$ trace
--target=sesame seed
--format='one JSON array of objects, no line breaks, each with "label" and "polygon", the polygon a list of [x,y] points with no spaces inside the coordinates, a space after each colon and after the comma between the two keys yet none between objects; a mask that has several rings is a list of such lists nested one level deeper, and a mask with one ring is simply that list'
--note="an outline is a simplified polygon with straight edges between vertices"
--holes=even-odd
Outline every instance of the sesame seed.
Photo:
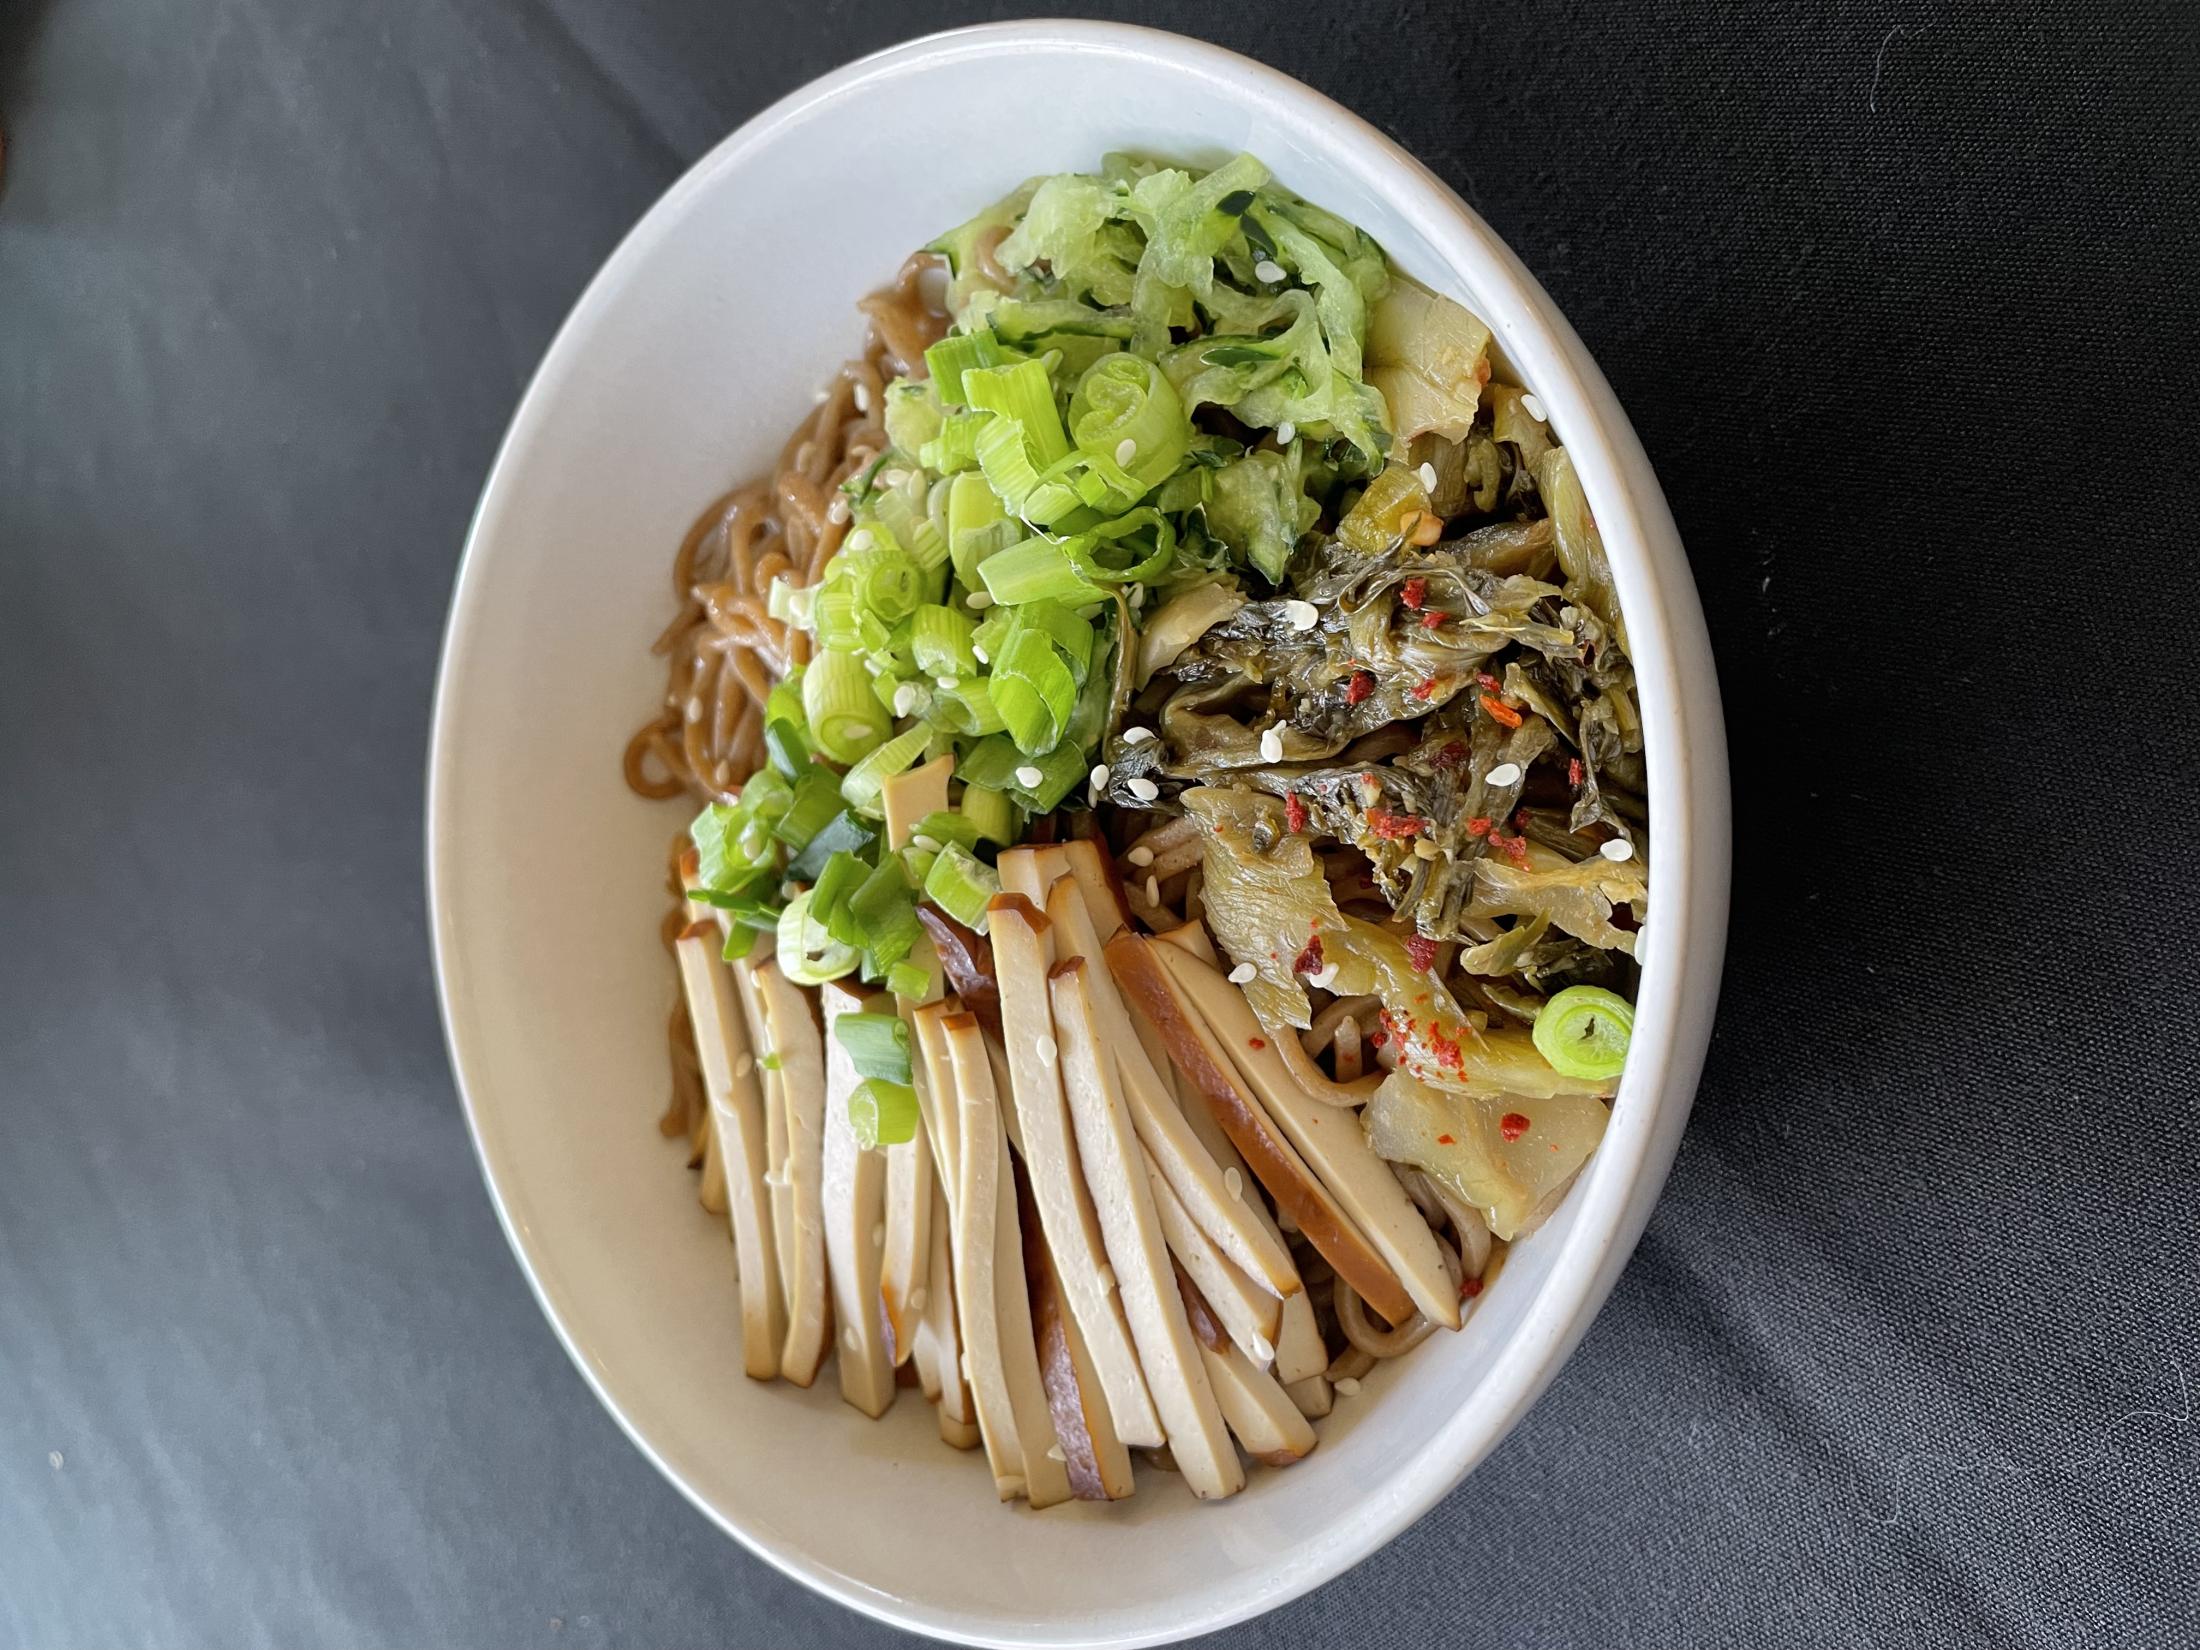
[{"label": "sesame seed", "polygon": [[1338,965],[1332,963],[1326,965],[1316,973],[1307,976],[1307,984],[1319,989],[1328,989],[1336,980],[1338,973]]},{"label": "sesame seed", "polygon": [[1433,493],[1438,485],[1438,475],[1432,463],[1424,462],[1418,468],[1418,477],[1424,490]]},{"label": "sesame seed", "polygon": [[1263,732],[1260,741],[1260,748],[1263,759],[1272,763],[1281,761],[1284,755],[1282,734],[1280,728],[1272,727]]},{"label": "sesame seed", "polygon": [[1287,446],[1295,437],[1297,433],[1295,423],[1286,420],[1275,427],[1275,437],[1279,445]]},{"label": "sesame seed", "polygon": [[1099,1278],[1102,1284],[1104,1292],[1114,1292],[1118,1286],[1118,1281],[1115,1271],[1111,1265],[1104,1263],[1099,1267]]},{"label": "sesame seed", "polygon": [[1224,1171],[1224,1183],[1227,1194],[1234,1199],[1242,1198],[1243,1191],[1243,1177],[1241,1171],[1233,1165]]},{"label": "sesame seed", "polygon": [[1546,414],[1544,405],[1533,393],[1523,395],[1521,403],[1522,408],[1532,418],[1540,422],[1545,420]]},{"label": "sesame seed", "polygon": [[1145,883],[1145,892],[1147,903],[1157,908],[1160,904],[1159,887],[1157,876],[1149,873]]},{"label": "sesame seed", "polygon": [[1253,272],[1256,278],[1265,283],[1277,283],[1286,279],[1286,270],[1272,259],[1263,259],[1255,264]]},{"label": "sesame seed", "polygon": [[1240,963],[1231,970],[1227,977],[1231,983],[1242,985],[1255,978],[1257,971],[1252,963]]},{"label": "sesame seed", "polygon": [[907,717],[913,714],[918,701],[920,691],[914,682],[903,682],[895,690],[893,712],[898,717]]},{"label": "sesame seed", "polygon": [[936,678],[937,686],[944,691],[953,691],[959,687],[959,678],[952,675],[941,675]]},{"label": "sesame seed", "polygon": [[858,411],[866,413],[870,410],[871,397],[868,386],[859,382],[854,388],[853,397],[854,404]]},{"label": "sesame seed", "polygon": [[1122,738],[1126,744],[1137,745],[1154,739],[1156,735],[1153,729],[1141,726],[1136,726],[1123,729]]},{"label": "sesame seed", "polygon": [[976,660],[982,664],[990,664],[990,656],[987,650],[973,642],[972,652]]},{"label": "sesame seed", "polygon": [[705,707],[700,697],[691,697],[686,703],[684,710],[685,719],[690,722],[700,721],[703,715]]},{"label": "sesame seed", "polygon": [[1135,610],[1142,609],[1146,602],[1148,594],[1148,588],[1143,584],[1138,584],[1133,586],[1129,599],[1130,606]]},{"label": "sesame seed", "polygon": [[1487,775],[1487,781],[1491,786],[1502,787],[1511,786],[1521,779],[1521,769],[1517,764],[1506,762],[1493,767]]},{"label": "sesame seed", "polygon": [[744,1078],[751,1074],[755,1068],[755,1060],[752,1053],[744,1052],[737,1060],[734,1067],[734,1073],[737,1078]]},{"label": "sesame seed", "polygon": [[1059,1463],[1065,1462],[1066,1458],[1063,1446],[1058,1442],[1048,1447],[1046,1454],[1048,1460]]},{"label": "sesame seed", "polygon": [[909,472],[898,467],[881,473],[878,479],[879,485],[890,488],[898,488],[907,481]]},{"label": "sesame seed", "polygon": [[1600,854],[1607,859],[1616,862],[1623,862],[1632,858],[1635,850],[1632,842],[1624,838],[1616,838],[1603,843],[1599,850]]},{"label": "sesame seed", "polygon": [[922,1312],[927,1302],[928,1296],[925,1286],[919,1285],[911,1290],[908,1297],[908,1308],[913,1314]]},{"label": "sesame seed", "polygon": [[1285,616],[1293,630],[1302,632],[1312,629],[1318,621],[1320,615],[1313,603],[1292,598],[1283,604]]},{"label": "sesame seed", "polygon": [[859,1352],[860,1342],[858,1332],[852,1323],[844,1331],[842,1338],[842,1345],[848,1353],[853,1354]]},{"label": "sesame seed", "polygon": [[828,519],[835,524],[846,523],[851,517],[851,508],[846,496],[836,496],[828,508]]},{"label": "sesame seed", "polygon": [[1264,1365],[1272,1363],[1275,1357],[1275,1349],[1272,1343],[1256,1330],[1253,1335],[1251,1350],[1254,1360],[1258,1363]]},{"label": "sesame seed", "polygon": [[1051,1068],[1058,1062],[1058,1047],[1052,1035],[1042,1034],[1036,1039],[1035,1050],[1041,1063]]},{"label": "sesame seed", "polygon": [[910,845],[917,848],[921,851],[937,853],[943,850],[940,841],[926,834],[916,833],[911,836]]},{"label": "sesame seed", "polygon": [[1091,785],[1096,789],[1104,788],[1108,783],[1111,771],[1106,763],[1094,765],[1089,776]]},{"label": "sesame seed", "polygon": [[849,534],[845,542],[845,548],[852,551],[861,551],[869,548],[874,540],[868,527],[859,527]]},{"label": "sesame seed", "polygon": [[1415,840],[1414,849],[1416,856],[1424,860],[1433,861],[1441,857],[1442,851],[1433,840],[1427,837],[1420,837]]},{"label": "sesame seed", "polygon": [[1361,1389],[1360,1380],[1347,1376],[1339,1378],[1332,1384],[1336,1395],[1348,1397],[1357,1395]]},{"label": "sesame seed", "polygon": [[972,610],[983,610],[994,604],[994,597],[987,591],[980,590],[969,593],[965,599],[965,605]]},{"label": "sesame seed", "polygon": [[1115,460],[1118,465],[1127,466],[1137,457],[1137,445],[1134,439],[1126,437],[1115,448]]},{"label": "sesame seed", "polygon": [[1030,765],[1017,767],[1014,776],[1019,785],[1027,789],[1035,789],[1043,782],[1045,775],[1038,767]]},{"label": "sesame seed", "polygon": [[1141,776],[1132,778],[1128,783],[1128,788],[1132,796],[1139,801],[1151,801],[1157,799],[1159,792],[1159,786],[1151,780]]},{"label": "sesame seed", "polygon": [[1142,868],[1153,864],[1155,856],[1153,850],[1143,845],[1131,848],[1126,855],[1127,861],[1135,867]]}]

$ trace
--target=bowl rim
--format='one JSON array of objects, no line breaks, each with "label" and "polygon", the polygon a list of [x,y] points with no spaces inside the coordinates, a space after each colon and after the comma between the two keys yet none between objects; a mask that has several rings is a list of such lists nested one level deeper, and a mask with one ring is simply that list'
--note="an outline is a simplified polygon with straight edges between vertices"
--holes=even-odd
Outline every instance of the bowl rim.
[{"label": "bowl rim", "polygon": [[[548,346],[500,443],[466,534],[440,652],[428,750],[425,819],[426,894],[439,1013],[469,1132],[499,1222],[535,1299],[583,1379],[642,1455],[719,1528],[785,1575],[875,1620],[956,1643],[1097,1647],[1164,1643],[1237,1624],[1306,1594],[1389,1542],[1457,1485],[1516,1425],[1584,1334],[1635,1246],[1672,1161],[1701,1070],[1723,958],[1731,844],[1725,741],[1709,644],[1675,525],[1635,432],[1580,339],[1520,260],[1439,177],[1373,124],[1280,70],[1211,43],[1144,26],[1082,20],[1036,19],[975,25],[919,37],[863,56],[784,95],[703,154],[635,223],[591,279]],[[1659,920],[1650,928],[1634,1037],[1646,1059],[1631,1061],[1604,1143],[1570,1193],[1574,1223],[1516,1333],[1500,1347],[1471,1404],[1433,1424],[1427,1442],[1321,1539],[1259,1569],[1220,1572],[1214,1585],[1172,1601],[1167,1617],[1086,1622],[976,1616],[886,1594],[792,1543],[743,1527],[690,1484],[641,1430],[583,1352],[510,1204],[477,1096],[491,1086],[485,1068],[463,1044],[452,998],[452,778],[465,660],[476,625],[484,527],[566,371],[568,358],[632,265],[677,221],[687,200],[783,127],[866,86],[950,62],[1012,55],[1036,47],[1123,57],[1258,91],[1322,134],[1366,197],[1383,199],[1415,223],[1449,264],[1478,271],[1481,316],[1564,429],[1612,556],[1643,694],[1661,882]]]}]

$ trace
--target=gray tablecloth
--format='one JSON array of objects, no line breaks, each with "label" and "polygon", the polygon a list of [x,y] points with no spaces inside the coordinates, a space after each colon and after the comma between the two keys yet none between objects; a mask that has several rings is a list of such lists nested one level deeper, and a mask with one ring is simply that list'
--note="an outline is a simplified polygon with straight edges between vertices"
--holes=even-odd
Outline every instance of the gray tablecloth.
[{"label": "gray tablecloth", "polygon": [[[1709,611],[1733,729],[1739,855],[1729,982],[1695,1124],[1639,1255],[1583,1348],[1524,1426],[1438,1511],[1364,1568],[1229,1643],[1520,1646],[2175,1646],[2200,1641],[2194,906],[2193,13],[1883,4],[1750,7],[1400,3],[1122,8],[1252,51],[1365,110],[1452,180],[1539,272],[1604,363],[1667,482]],[[676,0],[12,0],[0,20],[0,827],[0,1644],[38,1646],[880,1645],[893,1636],[783,1582],[692,1513],[600,1412],[537,1315],[483,1193],[439,1044],[419,887],[423,748],[440,619],[472,498],[527,372],[614,239],[691,160],[767,100],[855,53],[990,7]]]}]

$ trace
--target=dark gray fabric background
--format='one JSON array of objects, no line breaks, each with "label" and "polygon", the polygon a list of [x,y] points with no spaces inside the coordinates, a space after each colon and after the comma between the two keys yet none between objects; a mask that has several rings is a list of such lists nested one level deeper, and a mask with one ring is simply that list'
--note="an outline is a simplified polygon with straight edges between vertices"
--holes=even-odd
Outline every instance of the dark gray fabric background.
[{"label": "dark gray fabric background", "polygon": [[[1733,938],[1718,1040],[1671,1187],[1608,1310],[1528,1422],[1439,1511],[1359,1572],[1227,1641],[1238,1646],[2188,1646],[2200,1640],[2194,877],[2195,92],[2192,7],[1718,6],[1404,3],[1124,6],[1263,57],[1376,118],[1451,180],[1536,269],[1601,359],[1659,467],[1695,561],[1731,716],[1738,829]],[[856,53],[992,7],[735,0],[4,0],[0,14],[0,857],[0,1643],[10,1646],[879,1645],[894,1637],[781,1581],[693,1514],[601,1414],[540,1319],[492,1218],[444,1066],[420,895],[422,755],[441,615],[475,491],[525,378],[591,270],[681,168],[768,100]]]}]

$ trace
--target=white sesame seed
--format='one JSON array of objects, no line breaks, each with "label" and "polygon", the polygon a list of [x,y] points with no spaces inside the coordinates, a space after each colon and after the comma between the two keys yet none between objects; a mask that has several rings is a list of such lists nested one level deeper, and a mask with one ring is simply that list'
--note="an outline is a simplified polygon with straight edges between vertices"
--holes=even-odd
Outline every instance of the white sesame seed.
[{"label": "white sesame seed", "polygon": [[982,664],[990,664],[990,657],[988,651],[980,645],[972,643],[972,652],[976,660]]},{"label": "white sesame seed", "polygon": [[755,1068],[755,1060],[752,1053],[744,1052],[739,1057],[734,1066],[734,1073],[737,1078],[744,1078],[751,1074]]},{"label": "white sesame seed", "polygon": [[1272,259],[1263,259],[1255,264],[1253,273],[1257,279],[1265,283],[1277,283],[1286,279],[1286,270]]},{"label": "white sesame seed", "polygon": [[1044,780],[1044,772],[1035,766],[1026,765],[1016,768],[1014,776],[1019,784],[1027,789],[1036,789]]},{"label": "white sesame seed", "polygon": [[1158,907],[1160,903],[1158,877],[1153,874],[1149,874],[1145,883],[1145,892],[1147,903],[1151,906]]},{"label": "white sesame seed", "polygon": [[1285,617],[1293,630],[1303,632],[1312,629],[1319,621],[1319,612],[1311,602],[1291,598],[1283,604]]},{"label": "white sesame seed", "polygon": [[1055,1040],[1051,1035],[1042,1034],[1036,1039],[1035,1050],[1041,1063],[1050,1068],[1056,1064],[1058,1057],[1058,1050]]},{"label": "white sesame seed", "polygon": [[1111,771],[1106,763],[1094,765],[1089,776],[1090,784],[1096,789],[1104,788],[1108,783]]},{"label": "white sesame seed", "polygon": [[968,594],[965,599],[965,605],[972,610],[983,610],[994,604],[994,598],[988,591],[978,590]]},{"label": "white sesame seed", "polygon": [[1129,603],[1133,610],[1142,609],[1146,602],[1148,594],[1148,588],[1143,584],[1133,585],[1129,598]]},{"label": "white sesame seed", "polygon": [[1118,1286],[1118,1279],[1112,1266],[1103,1262],[1099,1269],[1099,1278],[1105,1292],[1113,1292]]},{"label": "white sesame seed", "polygon": [[1239,963],[1231,969],[1227,977],[1231,983],[1242,985],[1255,978],[1257,971],[1252,963]]},{"label": "white sesame seed", "polygon": [[1252,1340],[1251,1352],[1255,1361],[1264,1366],[1273,1363],[1275,1356],[1275,1347],[1264,1335],[1255,1330]]},{"label": "white sesame seed", "polygon": [[1233,1165],[1224,1171],[1224,1183],[1227,1194],[1234,1199],[1242,1198],[1243,1189],[1243,1177],[1241,1171]]},{"label": "white sesame seed", "polygon": [[868,527],[858,527],[847,536],[844,548],[853,551],[861,551],[870,547],[873,541],[873,535]]},{"label": "white sesame seed", "polygon": [[1280,728],[1272,727],[1263,732],[1260,739],[1260,750],[1264,760],[1272,763],[1281,761],[1284,755],[1282,734]]},{"label": "white sesame seed", "polygon": [[1361,1382],[1356,1378],[1347,1376],[1339,1378],[1332,1384],[1336,1395],[1348,1397],[1355,1396],[1361,1391]]},{"label": "white sesame seed", "polygon": [[1063,1446],[1058,1442],[1048,1447],[1046,1454],[1048,1460],[1059,1463],[1065,1462],[1066,1458]]},{"label": "white sesame seed", "polygon": [[1286,420],[1275,427],[1275,438],[1280,446],[1288,446],[1297,434],[1295,423]]},{"label": "white sesame seed", "polygon": [[915,833],[910,837],[910,845],[917,848],[921,851],[937,853],[943,850],[941,842],[927,834]]},{"label": "white sesame seed", "polygon": [[908,1308],[911,1313],[922,1313],[928,1299],[926,1287],[919,1284],[911,1290],[908,1297]]},{"label": "white sesame seed", "polygon": [[1141,726],[1136,726],[1123,729],[1122,738],[1126,744],[1137,745],[1154,739],[1156,735],[1153,729]]},{"label": "white sesame seed", "polygon": [[1137,456],[1137,442],[1132,438],[1125,437],[1115,448],[1115,462],[1121,466],[1128,466]]},{"label": "white sesame seed", "polygon": [[686,703],[684,710],[685,719],[690,722],[700,721],[703,715],[705,707],[700,697],[691,697]]},{"label": "white sesame seed", "polygon": [[1545,420],[1546,414],[1543,404],[1533,393],[1523,395],[1521,402],[1522,409],[1532,418],[1540,422]]},{"label": "white sesame seed", "polygon": [[1159,786],[1151,780],[1141,776],[1132,778],[1128,783],[1128,788],[1132,796],[1139,801],[1151,801],[1157,799],[1159,792]]},{"label": "white sesame seed", "polygon": [[886,1233],[886,1227],[884,1221],[874,1222],[872,1233],[872,1245],[877,1248],[884,1248]]},{"label": "white sesame seed", "polygon": [[899,468],[893,468],[881,473],[878,478],[879,485],[890,488],[898,488],[907,481],[909,472]]},{"label": "white sesame seed", "polygon": [[1433,494],[1438,484],[1438,475],[1432,463],[1424,462],[1418,468],[1418,477],[1424,490]]},{"label": "white sesame seed", "polygon": [[1623,862],[1632,858],[1635,850],[1632,842],[1624,838],[1615,838],[1602,844],[1598,852],[1609,861]]},{"label": "white sesame seed", "polygon": [[845,523],[850,519],[851,507],[845,496],[836,496],[828,507],[828,519],[835,524]]},{"label": "white sesame seed", "polygon": [[854,404],[859,412],[868,412],[870,408],[870,393],[867,385],[858,382],[854,389],[853,398]]},{"label": "white sesame seed", "polygon": [[907,717],[913,714],[917,704],[920,691],[914,682],[902,682],[895,690],[893,710],[896,717]]},{"label": "white sesame seed", "polygon": [[944,691],[953,691],[959,687],[959,678],[952,675],[941,675],[936,678],[937,686]]},{"label": "white sesame seed", "polygon": [[1521,777],[1521,770],[1517,764],[1506,762],[1493,767],[1487,775],[1487,782],[1494,787],[1504,787],[1514,785]]},{"label": "white sesame seed", "polygon": [[1155,857],[1153,850],[1143,845],[1131,848],[1126,855],[1127,862],[1135,867],[1142,868],[1152,865]]},{"label": "white sesame seed", "polygon": [[1415,840],[1414,849],[1416,856],[1424,860],[1433,861],[1441,857],[1442,851],[1432,839],[1425,837],[1420,837]]},{"label": "white sesame seed", "polygon": [[842,1344],[845,1350],[851,1354],[859,1352],[860,1340],[857,1329],[851,1324],[845,1328],[842,1337]]},{"label": "white sesame seed", "polygon": [[1331,963],[1307,977],[1307,983],[1318,989],[1328,989],[1334,982],[1338,974],[1338,965]]}]

